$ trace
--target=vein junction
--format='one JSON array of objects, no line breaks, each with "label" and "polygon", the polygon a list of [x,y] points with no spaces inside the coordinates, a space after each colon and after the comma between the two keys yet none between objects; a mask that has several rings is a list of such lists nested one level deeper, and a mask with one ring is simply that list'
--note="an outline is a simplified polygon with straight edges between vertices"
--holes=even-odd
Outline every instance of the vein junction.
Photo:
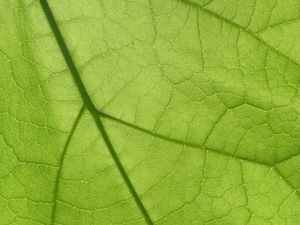
[{"label": "vein junction", "polygon": [[[40,0],[42,7],[53,32],[59,46],[61,50],[65,60],[71,72],[79,91],[82,98],[85,106],[91,114],[102,136],[104,141],[112,156],[114,161],[137,204],[145,219],[148,224],[153,224],[153,223],[147,211],[134,188],[110,140],[104,127],[100,117],[107,118],[116,121],[133,128],[159,138],[176,143],[189,146],[206,150],[219,154],[231,157],[242,160],[249,161],[254,163],[263,165],[268,166],[275,169],[279,175],[290,187],[296,190],[296,188],[285,179],[277,168],[275,164],[268,164],[263,162],[259,162],[245,158],[230,154],[221,152],[217,150],[212,149],[208,149],[203,146],[195,145],[197,144],[188,143],[162,135],[154,133],[151,131],[144,128],[140,127],[134,125],[98,111],[87,92],[82,80],[64,40],[55,20],[55,19],[46,0]],[[238,25],[232,23],[209,11],[195,4],[194,7],[196,6],[207,13],[212,14],[216,17],[234,25],[256,37],[259,41],[268,46],[265,42],[255,35],[246,30]],[[298,192],[296,192],[298,196],[300,196]],[[182,0],[182,2],[188,3],[187,2]]]},{"label": "vein junction", "polygon": [[62,35],[59,29],[55,19],[48,4],[47,0],[40,0],[40,3],[57,42],[59,46],[65,60],[72,74],[74,80],[79,90],[81,96],[83,100],[85,106],[91,114],[96,124],[98,129],[101,134],[106,145],[109,150],[114,161],[126,184],[129,190],[133,196],[137,205],[144,217],[146,222],[150,225],[153,223],[137,193],[130,180],[111,142],[108,136],[101,120],[99,116],[96,108],[92,102],[88,94],[77,69],[69,51],[66,45]]}]

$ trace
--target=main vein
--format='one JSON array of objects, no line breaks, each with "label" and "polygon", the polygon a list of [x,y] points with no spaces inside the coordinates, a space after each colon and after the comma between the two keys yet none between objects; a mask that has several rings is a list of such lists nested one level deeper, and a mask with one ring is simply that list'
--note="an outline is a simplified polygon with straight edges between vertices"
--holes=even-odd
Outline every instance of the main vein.
[{"label": "main vein", "polygon": [[111,154],[114,161],[131,193],[134,198],[136,203],[144,217],[146,222],[150,225],[154,224],[153,223],[144,206],[139,197],[128,176],[109,138],[104,127],[97,110],[89,96],[73,60],[61,33],[47,1],[48,0],[40,0],[40,3],[50,26],[58,44],[62,52],[64,58],[70,70],[74,80],[79,90],[81,96],[86,107],[89,111],[94,119],[99,131],[100,132],[107,147]]}]

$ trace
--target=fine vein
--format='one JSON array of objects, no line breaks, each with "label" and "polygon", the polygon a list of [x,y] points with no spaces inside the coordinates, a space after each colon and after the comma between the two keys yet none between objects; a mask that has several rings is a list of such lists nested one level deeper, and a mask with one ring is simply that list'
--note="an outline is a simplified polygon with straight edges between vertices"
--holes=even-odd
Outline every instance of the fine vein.
[{"label": "fine vein", "polygon": [[58,168],[54,190],[53,204],[52,211],[51,220],[51,224],[55,224],[56,208],[57,197],[59,186],[59,180],[61,176],[62,168],[63,164],[70,142],[78,124],[83,113],[85,107],[83,106],[78,114],[78,115],[75,121],[68,137],[61,155],[59,163]]},{"label": "fine vein", "polygon": [[210,10],[202,6],[197,3],[192,2],[188,0],[176,0],[184,4],[190,5],[190,6],[200,10],[205,13],[216,18],[216,19],[220,20],[237,28],[238,29],[243,31],[250,35],[260,42],[260,43],[264,45],[275,52],[279,55],[283,57],[294,64],[300,66],[300,64],[290,57],[286,55],[282,52],[279,49],[275,48],[260,37],[256,34],[250,30],[230,20],[225,18]]},{"label": "fine vein", "polygon": [[129,190],[134,198],[136,203],[144,217],[146,222],[150,225],[154,224],[153,223],[138,195],[133,186],[112,144],[108,136],[100,118],[97,110],[89,96],[77,69],[69,51],[66,45],[62,35],[59,29],[55,19],[48,4],[47,0],[40,0],[40,3],[50,26],[58,44],[62,52],[64,58],[70,70],[74,80],[79,90],[81,96],[85,105],[91,114],[98,128],[99,132],[100,132],[107,147],[110,152],[115,163]]}]

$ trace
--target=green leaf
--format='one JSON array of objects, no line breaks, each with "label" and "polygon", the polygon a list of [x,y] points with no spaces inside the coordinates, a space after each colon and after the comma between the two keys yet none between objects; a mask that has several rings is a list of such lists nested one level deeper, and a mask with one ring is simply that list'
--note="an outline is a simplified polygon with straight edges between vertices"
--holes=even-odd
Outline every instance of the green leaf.
[{"label": "green leaf", "polygon": [[224,0],[88,0],[84,1],[70,0],[9,0],[0,2],[0,77],[0,225],[107,225],[111,224],[134,225],[148,224],[173,225],[300,225],[300,31],[300,2],[296,0],[244,1]]}]

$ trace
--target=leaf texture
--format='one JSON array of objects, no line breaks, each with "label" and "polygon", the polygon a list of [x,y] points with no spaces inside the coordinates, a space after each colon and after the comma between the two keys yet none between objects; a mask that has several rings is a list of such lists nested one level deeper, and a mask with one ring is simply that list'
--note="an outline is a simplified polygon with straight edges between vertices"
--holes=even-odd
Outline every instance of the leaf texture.
[{"label": "leaf texture", "polygon": [[115,224],[140,225],[145,224],[174,225],[300,225],[300,98],[299,94],[300,70],[300,4],[298,0],[245,1],[221,0],[87,0],[83,1],[69,0],[9,0],[0,2],[0,64],[1,68],[0,123],[0,225],[101,225]]}]

